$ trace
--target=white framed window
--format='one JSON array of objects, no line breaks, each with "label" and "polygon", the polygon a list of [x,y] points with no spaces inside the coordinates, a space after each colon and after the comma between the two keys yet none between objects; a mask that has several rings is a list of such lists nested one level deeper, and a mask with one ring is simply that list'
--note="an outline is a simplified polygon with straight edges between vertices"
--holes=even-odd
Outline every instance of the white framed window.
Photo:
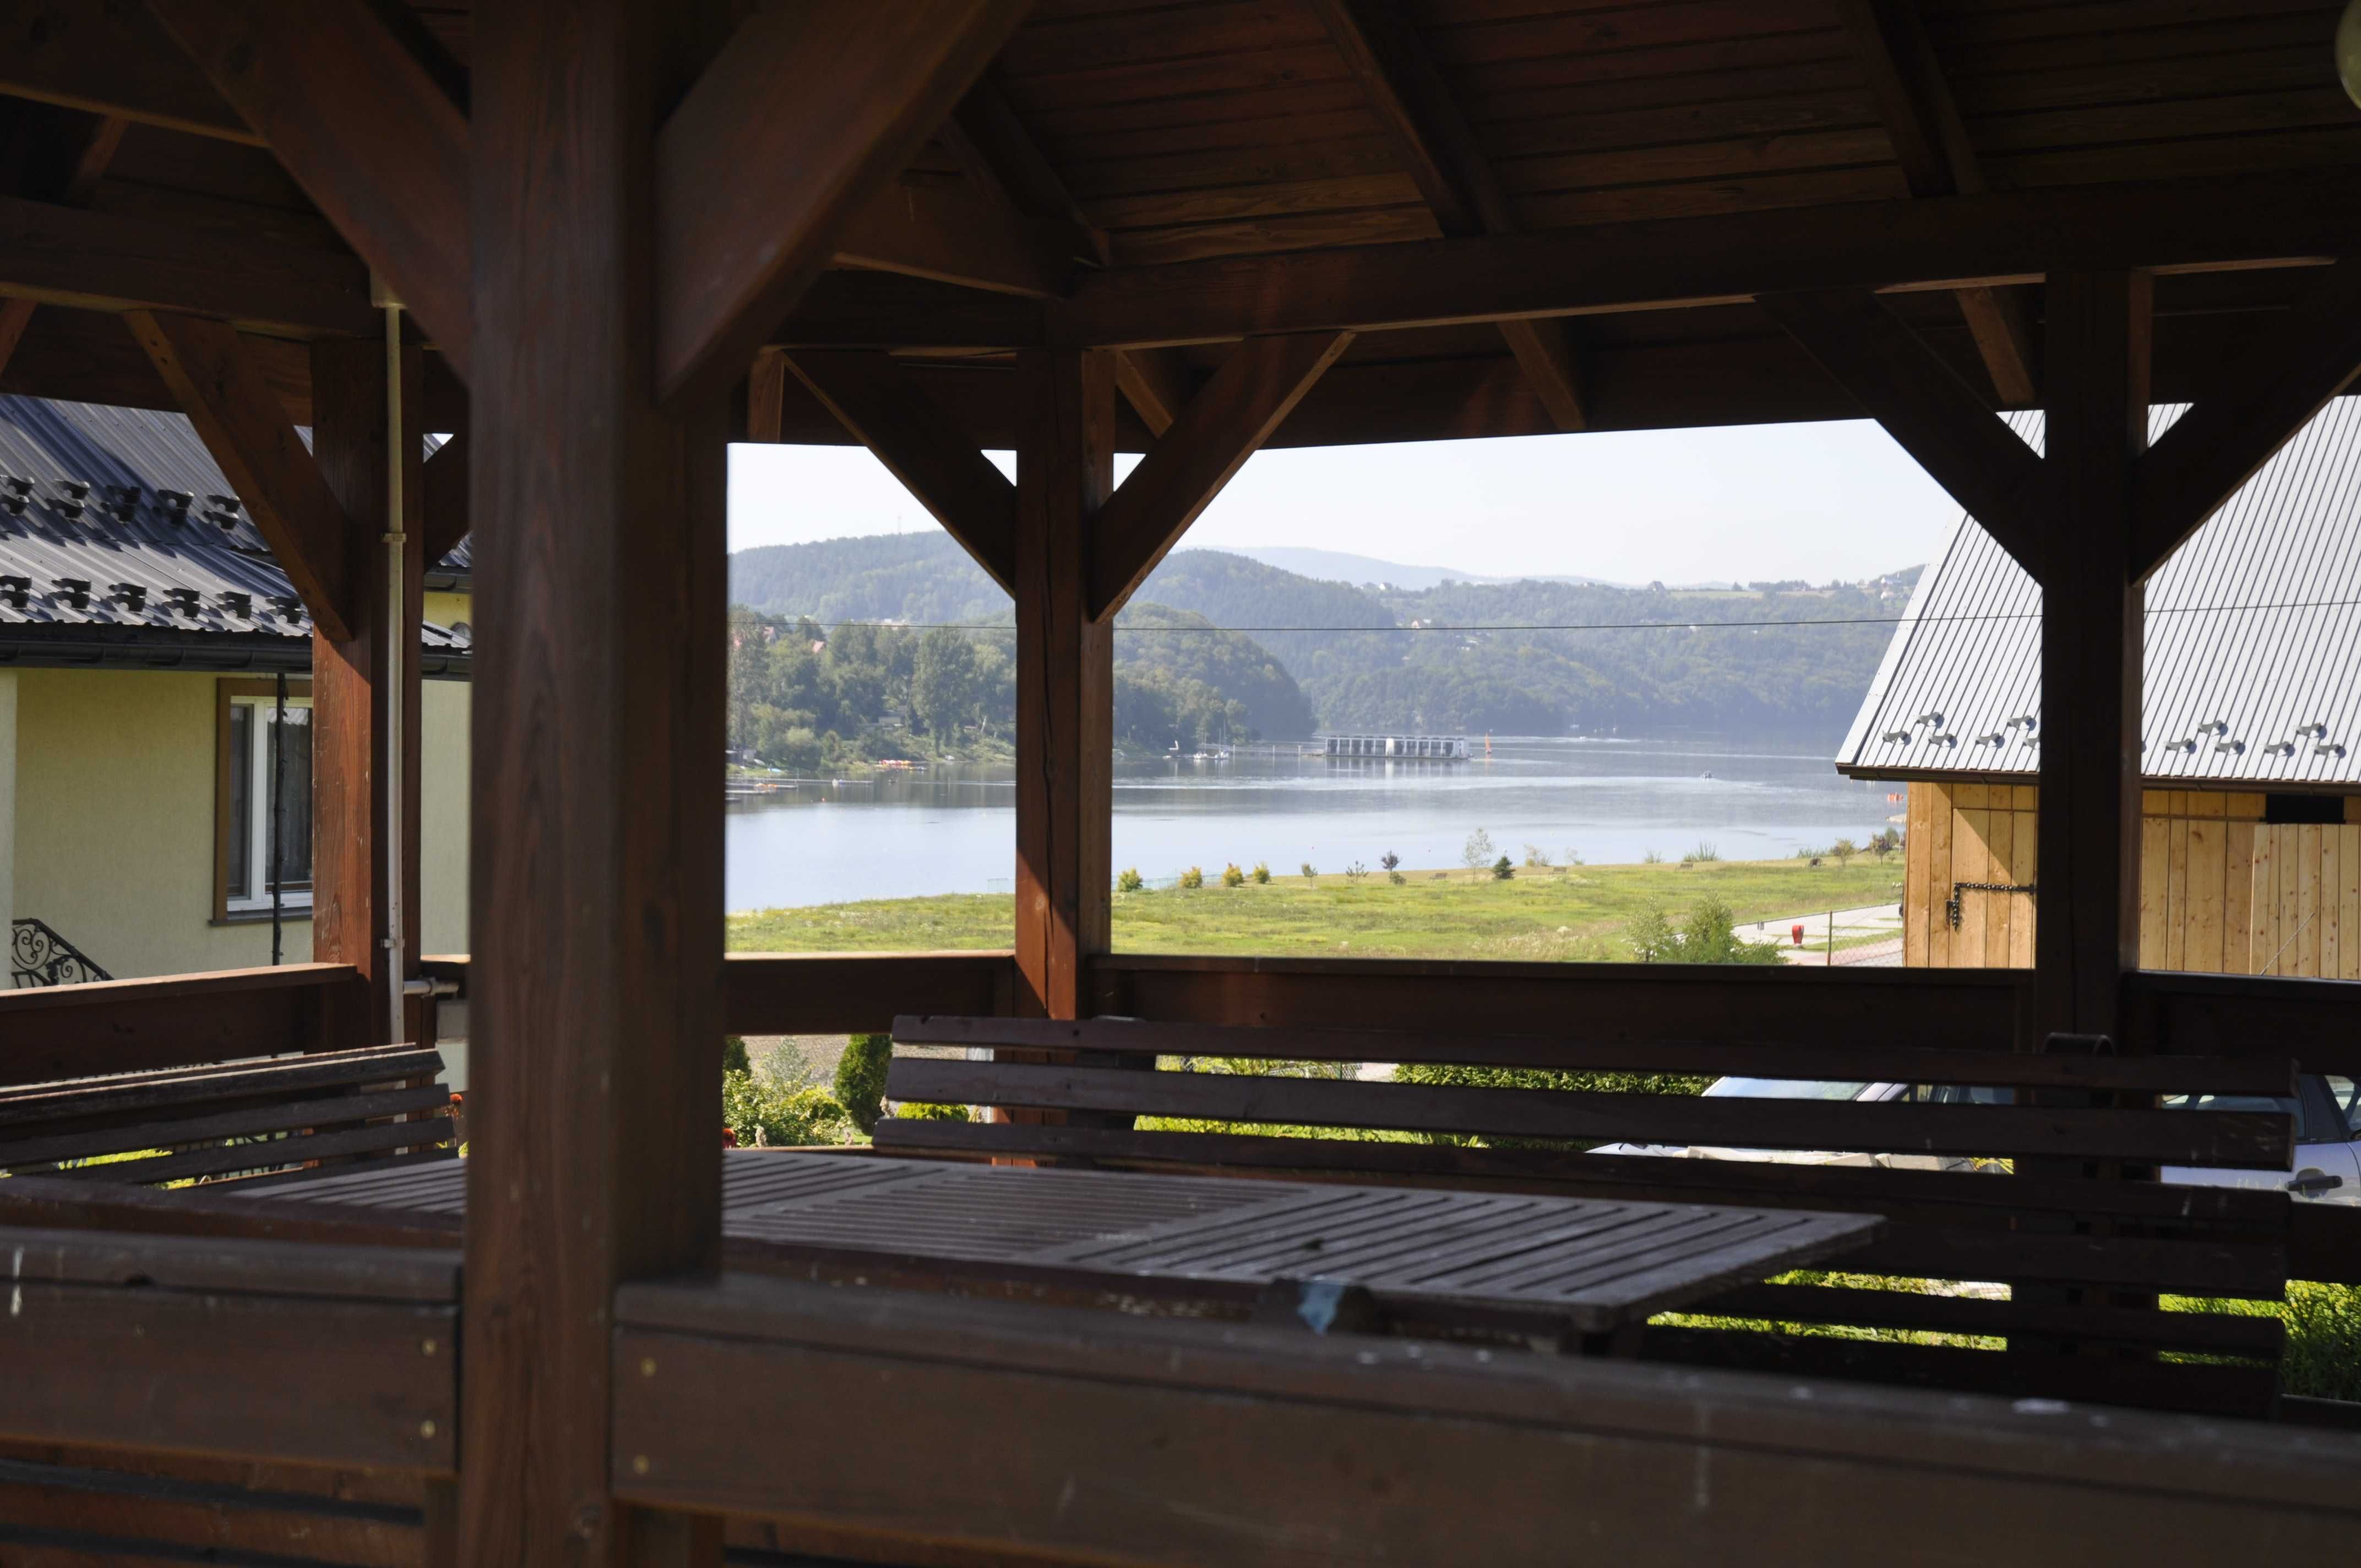
[{"label": "white framed window", "polygon": [[217,745],[214,917],[225,920],[267,913],[272,906],[275,881],[282,910],[308,912],[312,903],[312,703],[309,682],[289,681],[282,718],[275,682],[267,680],[222,681],[217,707]]}]

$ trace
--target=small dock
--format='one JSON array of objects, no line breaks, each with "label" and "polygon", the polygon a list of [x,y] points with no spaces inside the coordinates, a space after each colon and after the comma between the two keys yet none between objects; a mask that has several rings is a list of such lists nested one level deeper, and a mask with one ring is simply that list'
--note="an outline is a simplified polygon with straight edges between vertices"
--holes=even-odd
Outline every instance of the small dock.
[{"label": "small dock", "polygon": [[1358,733],[1328,735],[1316,738],[1314,744],[1332,759],[1458,762],[1467,760],[1468,747],[1466,737],[1397,733]]}]

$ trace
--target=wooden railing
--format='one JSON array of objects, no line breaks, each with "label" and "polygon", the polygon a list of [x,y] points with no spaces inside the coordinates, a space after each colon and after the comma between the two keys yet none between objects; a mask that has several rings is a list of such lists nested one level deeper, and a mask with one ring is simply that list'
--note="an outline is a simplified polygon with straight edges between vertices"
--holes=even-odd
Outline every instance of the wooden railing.
[{"label": "wooden railing", "polygon": [[362,1043],[368,998],[359,972],[348,964],[310,963],[0,992],[0,1086],[176,1067],[288,1052],[336,1049]]}]

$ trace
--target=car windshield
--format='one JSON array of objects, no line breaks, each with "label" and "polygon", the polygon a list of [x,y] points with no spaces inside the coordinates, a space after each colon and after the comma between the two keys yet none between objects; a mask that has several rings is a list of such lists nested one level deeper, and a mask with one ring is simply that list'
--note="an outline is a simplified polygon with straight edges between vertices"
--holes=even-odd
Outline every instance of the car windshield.
[{"label": "car windshield", "polygon": [[1871,1086],[1867,1082],[1792,1080],[1727,1076],[1718,1080],[1703,1092],[1708,1097],[1744,1097],[1839,1101],[1851,1101]]}]

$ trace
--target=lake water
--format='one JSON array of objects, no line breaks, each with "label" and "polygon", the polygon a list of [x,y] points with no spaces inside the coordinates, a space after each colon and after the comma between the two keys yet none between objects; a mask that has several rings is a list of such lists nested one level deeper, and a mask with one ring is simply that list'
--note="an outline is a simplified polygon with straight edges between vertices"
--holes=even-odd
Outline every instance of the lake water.
[{"label": "lake water", "polygon": [[[1463,763],[1347,762],[1289,756],[1118,764],[1114,789],[1113,863],[1161,882],[1195,864],[1215,876],[1226,861],[1292,874],[1305,861],[1327,873],[1397,852],[1407,870],[1456,866],[1471,831],[1486,829],[1497,850],[1521,862],[1527,844],[1596,864],[1639,861],[1651,850],[1671,860],[1708,843],[1725,860],[1777,859],[1845,837],[1861,842],[1904,809],[1886,796],[1901,786],[1842,780],[1829,761],[1833,750],[1703,739],[1493,738],[1488,760],[1477,738],[1477,758]],[[1014,794],[1010,769],[972,766],[807,784],[793,793],[729,807],[726,898],[730,910],[961,892],[1007,892],[1012,884]]]}]

